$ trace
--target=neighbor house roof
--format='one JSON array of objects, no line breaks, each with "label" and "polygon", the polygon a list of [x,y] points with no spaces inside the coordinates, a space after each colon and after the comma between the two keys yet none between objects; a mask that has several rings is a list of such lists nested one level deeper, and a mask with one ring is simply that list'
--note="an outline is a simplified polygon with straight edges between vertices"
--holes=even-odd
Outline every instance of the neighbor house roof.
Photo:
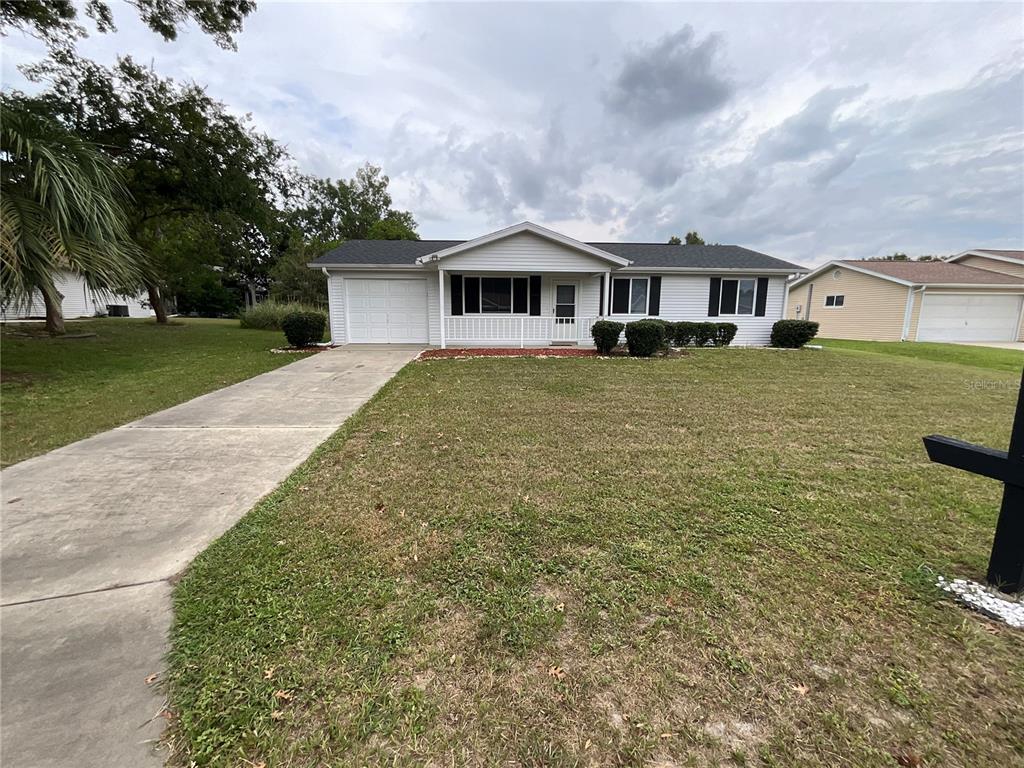
[{"label": "neighbor house roof", "polygon": [[[803,267],[743,247],[731,245],[672,245],[661,243],[639,243],[593,242],[586,245],[631,261],[630,268],[713,270],[717,269],[740,270],[776,270],[794,273],[806,271]],[[461,245],[468,241],[448,240],[349,240],[319,257],[309,266],[415,266],[418,259]]]},{"label": "neighbor house roof", "polygon": [[1024,279],[996,272],[943,261],[879,261],[857,260],[834,260],[792,282],[792,286],[803,283],[827,270],[837,267],[846,267],[908,285],[945,285],[949,286],[992,285],[1009,285],[1024,287]]},{"label": "neighbor house roof", "polygon": [[983,249],[972,249],[949,257],[948,261],[955,262],[964,257],[974,255],[991,257],[1000,260],[1024,262],[1024,250]]}]

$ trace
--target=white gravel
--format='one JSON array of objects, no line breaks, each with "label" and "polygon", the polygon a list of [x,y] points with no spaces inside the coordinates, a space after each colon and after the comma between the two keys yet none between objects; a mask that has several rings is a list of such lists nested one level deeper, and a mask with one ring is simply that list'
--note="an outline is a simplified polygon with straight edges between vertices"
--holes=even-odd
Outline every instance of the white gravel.
[{"label": "white gravel", "polygon": [[962,579],[948,580],[940,575],[937,579],[937,585],[942,589],[955,595],[959,601],[993,619],[1001,621],[1014,628],[1024,629],[1024,602],[1019,597],[1007,596],[990,587],[973,581]]}]

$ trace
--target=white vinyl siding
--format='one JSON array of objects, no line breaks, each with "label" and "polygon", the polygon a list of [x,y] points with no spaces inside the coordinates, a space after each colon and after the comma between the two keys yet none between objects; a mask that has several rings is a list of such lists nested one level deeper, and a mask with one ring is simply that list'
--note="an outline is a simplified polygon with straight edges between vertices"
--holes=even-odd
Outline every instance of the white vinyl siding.
[{"label": "white vinyl siding", "polygon": [[[731,345],[736,346],[763,346],[769,343],[772,325],[782,316],[785,287],[785,277],[769,277],[764,317],[749,315],[709,316],[707,312],[709,303],[711,275],[664,275],[662,279],[659,318],[670,321],[715,322],[731,322],[737,325],[737,334]],[[636,315],[617,315],[610,318],[620,322],[630,322],[640,318]]]},{"label": "white vinyl siding", "polygon": [[[144,306],[146,295],[128,296],[116,296],[104,291],[93,292],[89,290],[84,278],[75,273],[63,271],[55,274],[54,283],[56,288],[63,296],[61,309],[64,319],[88,318],[96,316],[97,312],[107,313],[107,305],[120,305],[128,307],[129,317],[138,318],[152,317],[154,313],[148,306]],[[4,310],[1,319],[5,321],[22,318],[40,318],[45,316],[45,308],[42,298],[37,292],[29,306],[16,309],[12,306]]]},{"label": "white vinyl siding", "polygon": [[609,268],[609,262],[527,232],[523,232],[492,242],[461,253],[446,257],[439,262],[440,267],[448,272],[465,273],[476,271],[494,271],[508,273],[535,274],[557,272],[593,272],[602,271]]}]

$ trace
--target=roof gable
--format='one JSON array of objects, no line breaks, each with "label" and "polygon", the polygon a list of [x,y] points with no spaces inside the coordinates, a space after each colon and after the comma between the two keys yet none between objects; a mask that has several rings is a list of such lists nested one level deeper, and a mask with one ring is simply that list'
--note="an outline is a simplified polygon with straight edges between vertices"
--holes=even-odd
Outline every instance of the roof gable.
[{"label": "roof gable", "polygon": [[970,256],[976,256],[1014,263],[1024,263],[1024,250],[979,249],[974,249],[957,254],[948,258],[946,262],[956,262],[965,257]]},{"label": "roof gable", "polygon": [[627,266],[631,261],[596,247],[527,221],[477,238],[460,243],[416,259],[416,263],[420,264],[439,261],[451,256],[526,232],[566,247],[618,266]]}]

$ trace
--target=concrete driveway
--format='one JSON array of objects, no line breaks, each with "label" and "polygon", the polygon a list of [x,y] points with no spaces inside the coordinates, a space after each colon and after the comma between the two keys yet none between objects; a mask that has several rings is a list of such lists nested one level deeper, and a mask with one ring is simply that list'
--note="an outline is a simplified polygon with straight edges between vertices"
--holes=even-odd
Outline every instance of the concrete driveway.
[{"label": "concrete driveway", "polygon": [[153,749],[163,727],[163,697],[147,677],[161,672],[171,618],[170,579],[271,490],[420,350],[412,347],[360,347],[324,352],[16,465],[2,471],[2,541],[0,545],[0,741],[4,766],[160,766],[164,758]]},{"label": "concrete driveway", "polygon": [[1024,351],[1024,342],[1015,341],[1017,342],[953,342],[962,345],[973,346],[977,346]]}]

